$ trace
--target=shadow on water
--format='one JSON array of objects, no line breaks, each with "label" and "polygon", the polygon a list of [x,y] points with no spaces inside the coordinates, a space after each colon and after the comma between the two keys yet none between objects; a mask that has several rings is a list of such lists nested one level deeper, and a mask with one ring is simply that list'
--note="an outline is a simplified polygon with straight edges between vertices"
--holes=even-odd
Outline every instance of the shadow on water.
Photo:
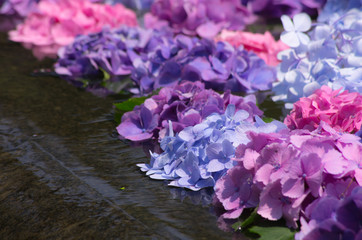
[{"label": "shadow on water", "polygon": [[36,69],[51,67],[52,61],[37,62],[32,56],[31,52],[24,49],[18,44],[9,42],[3,32],[0,36],[0,204],[0,239],[57,239],[61,238],[88,239],[232,239],[231,234],[218,230],[216,217],[212,214],[208,205],[196,205],[190,200],[181,201],[163,182],[150,180],[139,171],[135,164],[149,161],[141,147],[133,148],[111,136],[115,126],[111,118],[113,100],[109,98],[103,99],[77,89],[60,79],[53,77],[35,77],[30,74]]}]

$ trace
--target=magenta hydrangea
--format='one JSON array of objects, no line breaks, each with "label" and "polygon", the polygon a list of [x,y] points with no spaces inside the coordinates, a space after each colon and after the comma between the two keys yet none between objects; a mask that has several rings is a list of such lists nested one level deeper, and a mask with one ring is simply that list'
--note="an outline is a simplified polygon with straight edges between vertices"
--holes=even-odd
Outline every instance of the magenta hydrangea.
[{"label": "magenta hydrangea", "polygon": [[313,130],[317,128],[322,120],[338,131],[345,132],[354,133],[361,129],[362,121],[362,94],[355,92],[351,93],[347,91],[333,90],[329,87],[324,85],[308,97],[304,97],[294,104],[293,109],[283,122],[291,129],[306,129]]},{"label": "magenta hydrangea", "polygon": [[237,146],[234,160],[238,162],[237,166],[228,170],[226,174],[216,182],[215,187],[216,196],[226,211],[223,215],[224,218],[238,218],[245,208],[253,208],[258,206],[257,213],[266,219],[274,221],[284,218],[288,226],[296,228],[301,212],[305,212],[307,206],[313,201],[327,194],[331,195],[331,186],[335,186],[342,181],[348,181],[354,185],[362,185],[362,145],[358,136],[350,134],[337,132],[326,123],[321,121],[319,128],[311,132],[307,130],[285,130],[275,133],[262,133],[248,132],[250,143]]},{"label": "magenta hydrangea", "polygon": [[185,81],[174,87],[165,87],[161,89],[159,93],[146,100],[141,106],[136,106],[134,110],[123,114],[121,124],[116,128],[121,137],[134,141],[141,141],[153,138],[162,138],[166,135],[169,128],[169,121],[172,121],[172,127],[174,132],[179,132],[186,127],[196,125],[212,113],[224,114],[227,105],[231,104],[235,105],[236,110],[246,110],[249,114],[247,121],[252,122],[254,115],[261,116],[263,112],[256,106],[256,100],[254,95],[243,97],[233,95],[227,92],[221,95],[215,91],[206,89],[203,83],[199,82],[191,82]]},{"label": "magenta hydrangea", "polygon": [[172,0],[155,0],[151,7],[151,11],[145,15],[145,27],[155,29],[165,27],[169,27],[176,33],[181,33],[186,35],[210,38],[214,37],[217,33],[223,29],[236,30],[240,30],[244,29],[245,25],[252,23],[256,18],[249,12],[247,8],[242,5],[240,0],[180,0],[176,1]]}]

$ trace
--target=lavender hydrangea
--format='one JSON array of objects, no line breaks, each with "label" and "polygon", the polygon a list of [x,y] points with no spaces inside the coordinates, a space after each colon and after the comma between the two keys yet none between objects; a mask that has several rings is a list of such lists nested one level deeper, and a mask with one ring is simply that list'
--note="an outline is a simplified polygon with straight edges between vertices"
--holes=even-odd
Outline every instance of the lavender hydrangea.
[{"label": "lavender hydrangea", "polygon": [[122,117],[121,123],[117,128],[118,133],[124,138],[134,141],[144,141],[152,138],[161,139],[166,136],[169,125],[168,121],[171,120],[173,132],[178,133],[186,127],[195,125],[199,123],[208,116],[213,113],[224,114],[227,105],[231,104],[235,105],[236,110],[244,110],[250,114],[246,121],[253,122],[253,116],[261,116],[263,112],[256,106],[256,100],[254,95],[243,97],[233,95],[228,91],[221,95],[211,89],[206,90],[204,84],[200,82],[188,82],[186,81],[173,87],[165,87],[161,89],[159,93],[146,100],[144,104],[135,107],[133,111],[125,113]]},{"label": "lavender hydrangea", "polygon": [[25,18],[30,12],[36,10],[36,6],[39,1],[40,0],[0,0],[0,15],[16,16]]},{"label": "lavender hydrangea", "polygon": [[242,0],[243,5],[247,7],[254,13],[266,19],[277,19],[284,15],[293,16],[298,13],[302,12],[306,12],[310,15],[317,15],[318,10],[325,4],[326,0],[286,0],[282,1],[278,0]]},{"label": "lavender hydrangea", "polygon": [[350,134],[343,134],[332,129],[328,124],[321,122],[320,126],[313,132],[306,130],[283,130],[276,133],[257,133],[250,131],[247,136],[250,142],[238,146],[235,151],[235,166],[227,171],[225,175],[216,182],[215,187],[216,196],[222,204],[226,211],[223,215],[224,218],[238,218],[245,208],[253,208],[258,206],[257,213],[266,219],[275,221],[284,217],[288,226],[296,228],[302,212],[312,212],[313,202],[327,195],[340,198],[349,194],[349,188],[362,185],[362,145],[358,136]]},{"label": "lavender hydrangea", "polygon": [[243,110],[235,112],[235,105],[229,104],[224,114],[213,113],[199,124],[186,128],[174,136],[171,128],[170,135],[164,138],[161,142],[161,148],[165,151],[161,154],[151,153],[151,162],[148,164],[137,164],[146,174],[154,179],[165,179],[171,181],[168,185],[187,188],[193,190],[199,190],[206,187],[212,187],[219,178],[224,175],[226,171],[234,166],[235,147],[241,144],[245,144],[250,141],[246,136],[246,131],[265,132],[270,133],[280,129],[280,125],[274,122],[267,124],[260,119],[255,123],[251,123],[245,120],[250,116],[247,112]]},{"label": "lavender hydrangea", "polygon": [[244,92],[248,93],[260,90],[267,90],[271,88],[272,83],[275,79],[275,69],[269,66],[260,58],[253,53],[245,50],[241,47],[236,49],[226,42],[215,42],[205,39],[189,38],[185,36],[179,35],[175,37],[173,42],[168,42],[154,51],[149,53],[145,59],[139,59],[135,65],[135,70],[132,74],[132,78],[140,88],[142,94],[150,92],[155,89],[166,86],[173,86],[182,80],[197,81],[199,80],[205,83],[206,88],[210,88],[220,91],[230,90],[234,92]]},{"label": "lavender hydrangea", "polygon": [[249,12],[247,8],[242,5],[240,0],[180,0],[176,1],[172,0],[156,0],[151,7],[151,12],[145,15],[145,27],[155,29],[166,26],[170,27],[175,33],[181,33],[186,35],[195,36],[197,35],[201,37],[211,38],[215,36],[223,29],[236,30],[240,30],[244,29],[245,25],[252,23],[256,18]]},{"label": "lavender hydrangea", "polygon": [[362,25],[359,23],[362,16],[360,9],[352,9],[347,12],[334,14],[329,16],[327,22],[318,22],[314,25],[313,30],[306,33],[311,27],[311,21],[307,14],[299,14],[293,17],[294,22],[287,16],[282,17],[283,25],[286,31],[281,35],[281,40],[288,44],[291,48],[280,53],[279,56],[281,63],[278,68],[277,77],[280,81],[275,83],[273,87],[276,96],[273,97],[274,102],[280,100],[287,102],[286,107],[291,109],[293,103],[300,99],[299,98],[308,96],[323,85],[327,85],[333,89],[339,89],[348,90],[351,92],[362,92],[362,37]]},{"label": "lavender hydrangea", "polygon": [[102,31],[98,33],[78,36],[72,44],[65,47],[61,48],[58,54],[59,58],[55,66],[55,70],[60,76],[78,87],[82,87],[90,91],[94,91],[106,93],[117,93],[131,82],[128,80],[134,67],[134,61],[141,58],[150,51],[154,50],[159,44],[170,41],[171,37],[171,33],[146,30],[136,27],[129,27],[125,26],[118,29],[112,30],[110,28],[104,27]]}]

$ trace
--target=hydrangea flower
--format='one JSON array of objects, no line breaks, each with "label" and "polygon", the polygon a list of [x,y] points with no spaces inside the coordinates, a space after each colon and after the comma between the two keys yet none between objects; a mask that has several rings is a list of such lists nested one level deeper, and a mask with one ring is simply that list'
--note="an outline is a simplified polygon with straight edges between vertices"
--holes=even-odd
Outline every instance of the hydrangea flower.
[{"label": "hydrangea flower", "polygon": [[276,0],[242,0],[243,4],[254,13],[268,20],[271,19],[278,19],[283,15],[287,15],[292,17],[296,14],[301,12],[305,12],[311,15],[317,15],[318,10],[322,8],[326,1],[327,0],[282,0],[284,1]]},{"label": "hydrangea flower", "polygon": [[[55,66],[55,72],[73,84],[78,87],[84,87],[90,91],[99,91],[103,88],[105,93],[118,93],[123,87],[127,86],[127,79],[131,74],[132,70],[134,69],[133,60],[157,48],[162,43],[170,41],[173,33],[147,30],[137,27],[124,26],[120,28],[112,29],[105,27],[100,32],[76,37],[73,43],[61,48],[58,53],[59,58]],[[110,77],[105,78],[105,75]]]},{"label": "hydrangea flower", "polygon": [[362,186],[356,186],[350,195],[345,198],[339,199],[336,197],[328,195],[316,200],[312,203],[314,211],[308,214],[309,222],[302,218],[301,223],[302,223],[301,232],[297,233],[295,237],[296,240],[338,239],[362,239]]},{"label": "hydrangea flower", "polygon": [[358,93],[350,93],[347,91],[341,92],[338,90],[333,90],[327,86],[322,86],[322,88],[317,90],[313,94],[308,97],[301,98],[298,102],[295,103],[293,109],[283,122],[291,129],[306,129],[313,130],[317,128],[322,120],[338,131],[345,132],[354,133],[361,129],[362,121],[362,95]]},{"label": "hydrangea flower", "polygon": [[71,43],[76,35],[92,33],[100,31],[106,25],[112,28],[118,27],[124,24],[131,26],[137,25],[136,14],[119,3],[113,6],[105,4],[99,4],[93,3],[87,0],[75,0],[47,1],[45,0],[38,3],[38,11],[29,14],[24,23],[18,25],[15,31],[9,31],[9,37],[12,41],[21,42],[26,48],[32,48],[35,56],[42,59],[44,56],[55,57],[57,52],[60,47]]},{"label": "hydrangea flower", "polygon": [[21,17],[25,17],[31,12],[35,10],[36,10],[37,2],[38,4],[39,0],[0,0],[0,15],[4,15],[13,16],[15,15]]},{"label": "hydrangea flower", "polygon": [[[217,181],[214,188],[218,199],[226,211],[223,215],[224,218],[238,218],[245,208],[253,208],[258,205],[257,213],[263,217],[273,221],[284,218],[289,227],[297,227],[296,223],[300,218],[300,211],[305,212],[313,201],[326,195],[340,196],[348,193],[346,186],[354,187],[362,184],[361,180],[362,146],[359,137],[351,134],[337,132],[326,123],[321,122],[318,128],[311,132],[307,130],[289,130],[285,129],[272,133],[267,133],[250,131],[247,133],[248,143],[241,144],[236,148],[234,161],[238,163],[232,168],[227,170],[226,174]],[[236,178],[242,175],[242,178]]]},{"label": "hydrangea flower", "polygon": [[334,90],[339,89],[348,90],[352,92],[362,92],[362,67],[361,63],[362,55],[362,42],[360,37],[362,33],[362,25],[358,23],[362,16],[360,9],[352,9],[347,12],[342,14],[337,17],[330,17],[328,22],[318,22],[315,26],[312,31],[308,32],[308,37],[303,32],[308,29],[310,20],[307,15],[296,15],[294,25],[288,20],[283,22],[286,32],[282,34],[281,39],[292,48],[279,53],[279,57],[282,61],[278,68],[277,77],[279,81],[274,84],[273,89],[276,95],[272,98],[275,102],[280,100],[286,102],[286,108],[292,108],[292,103],[296,102],[302,97],[307,97],[323,85],[327,85]]},{"label": "hydrangea flower", "polygon": [[[193,126],[199,123],[208,116],[213,113],[223,114],[229,104],[235,105],[236,110],[245,110],[249,115],[247,121],[252,122],[254,116],[261,116],[262,112],[256,105],[256,100],[254,95],[250,95],[246,97],[241,97],[233,95],[228,92],[221,95],[212,90],[206,90],[203,83],[199,82],[184,82],[174,87],[166,87],[161,89],[159,93],[146,100],[144,104],[135,107],[133,111],[125,113],[122,117],[121,123],[117,128],[118,133],[124,138],[134,141],[141,141],[153,138],[157,138],[162,139],[167,135],[167,131],[170,127],[168,121],[172,121],[172,131],[177,133],[189,126]],[[146,110],[151,113],[146,116],[144,113]],[[152,122],[156,124],[148,124]]]},{"label": "hydrangea flower", "polygon": [[141,58],[134,62],[135,70],[132,74],[132,78],[140,88],[141,94],[148,93],[155,89],[166,86],[173,86],[182,80],[196,81],[200,80],[205,83],[206,88],[210,88],[221,91],[230,90],[234,92],[246,92],[248,93],[260,90],[268,90],[275,79],[275,68],[266,65],[264,61],[253,53],[245,50],[240,47],[236,49],[226,42],[215,42],[205,39],[189,38],[181,35],[177,35],[172,43],[167,42],[154,51],[149,53],[146,58]]},{"label": "hydrangea flower", "polygon": [[155,29],[167,26],[171,28],[174,32],[192,36],[198,36],[206,38],[212,38],[223,29],[237,30],[241,30],[248,24],[252,23],[255,19],[251,13],[242,5],[240,0],[181,0],[177,1],[169,0],[156,0],[151,7],[151,12],[145,15],[145,27]]},{"label": "hydrangea flower", "polygon": [[358,0],[347,0],[343,1],[337,0],[328,0],[321,11],[318,16],[318,21],[321,22],[327,22],[331,20],[329,19],[337,19],[349,10],[354,8],[357,9],[361,9],[362,5],[362,2]]},{"label": "hydrangea flower", "polygon": [[269,66],[276,66],[281,62],[277,59],[277,55],[279,52],[289,48],[287,45],[280,41],[275,41],[275,40],[269,31],[267,31],[263,34],[247,32],[239,31],[234,31],[224,30],[214,39],[217,41],[225,41],[237,48],[242,45],[245,50],[253,52],[266,62]]},{"label": "hydrangea flower", "polygon": [[251,123],[245,120],[250,116],[245,110],[235,111],[235,105],[229,104],[224,114],[213,113],[200,123],[186,128],[174,136],[171,129],[170,135],[164,138],[161,142],[161,148],[165,151],[161,154],[151,153],[151,162],[148,164],[137,164],[146,174],[154,179],[165,179],[171,181],[169,185],[177,187],[182,187],[194,190],[199,190],[206,187],[210,187],[214,186],[216,180],[220,178],[230,168],[236,164],[233,160],[235,147],[243,143],[247,143],[250,141],[246,136],[246,131],[265,132],[274,132],[280,130],[280,125],[274,122],[267,124],[260,120],[256,123]]}]

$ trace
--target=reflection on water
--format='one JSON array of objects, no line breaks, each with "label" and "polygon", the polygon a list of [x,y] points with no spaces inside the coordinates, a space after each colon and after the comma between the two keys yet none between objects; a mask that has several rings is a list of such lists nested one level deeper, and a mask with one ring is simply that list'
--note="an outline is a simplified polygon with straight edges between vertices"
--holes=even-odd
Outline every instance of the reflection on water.
[{"label": "reflection on water", "polygon": [[56,77],[32,75],[34,69],[51,68],[52,61],[37,62],[29,51],[22,49],[20,45],[6,40],[6,34],[0,34],[0,41],[0,171],[0,222],[1,226],[0,237],[20,239],[28,236],[38,239],[60,238],[131,239],[231,239],[232,235],[217,228],[217,216],[212,214],[208,202],[212,198],[205,193],[194,193],[170,188],[162,182],[151,180],[140,172],[135,164],[149,161],[141,146],[132,148],[124,142],[120,141],[113,135],[115,124],[111,119],[113,98],[102,99],[77,89]]}]

